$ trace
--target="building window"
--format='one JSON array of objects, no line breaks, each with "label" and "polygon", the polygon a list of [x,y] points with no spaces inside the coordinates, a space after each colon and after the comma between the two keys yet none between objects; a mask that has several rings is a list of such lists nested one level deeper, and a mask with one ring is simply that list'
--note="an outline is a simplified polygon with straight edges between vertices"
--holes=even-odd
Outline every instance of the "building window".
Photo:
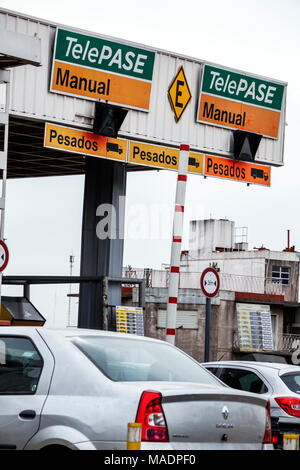
[{"label": "building window", "polygon": [[274,266],[272,268],[272,281],[275,282],[281,283],[283,285],[287,285],[289,284],[290,272],[290,267]]},{"label": "building window", "polygon": [[[177,310],[176,321],[176,328],[191,329],[197,329],[198,327],[198,312],[196,311],[191,311]],[[166,324],[167,312],[168,311],[160,309],[158,310],[157,321],[157,328],[166,328]]]}]

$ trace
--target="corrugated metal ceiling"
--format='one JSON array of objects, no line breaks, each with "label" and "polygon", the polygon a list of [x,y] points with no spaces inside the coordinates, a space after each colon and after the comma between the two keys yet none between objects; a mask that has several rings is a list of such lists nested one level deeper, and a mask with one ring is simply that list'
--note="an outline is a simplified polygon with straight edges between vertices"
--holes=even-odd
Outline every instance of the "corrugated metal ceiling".
[{"label": "corrugated metal ceiling", "polygon": [[8,178],[16,178],[78,174],[84,173],[85,169],[85,159],[80,155],[52,150],[43,147],[44,133],[44,123],[37,121],[22,119],[11,117],[9,127],[8,167]]},{"label": "corrugated metal ceiling", "polygon": [[[85,156],[74,153],[50,149],[43,147],[45,123],[35,120],[23,119],[11,116],[9,123],[8,169],[8,178],[20,178],[85,174]],[[152,168],[131,165],[127,165],[128,171],[144,171]],[[0,136],[0,147],[3,142],[3,136]],[[89,156],[88,158],[94,158]]]}]

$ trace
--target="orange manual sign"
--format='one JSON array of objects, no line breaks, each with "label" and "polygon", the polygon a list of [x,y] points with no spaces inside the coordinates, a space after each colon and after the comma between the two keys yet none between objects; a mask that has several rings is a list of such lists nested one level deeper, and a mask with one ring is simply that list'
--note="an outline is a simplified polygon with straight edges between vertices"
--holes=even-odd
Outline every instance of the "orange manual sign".
[{"label": "orange manual sign", "polygon": [[98,101],[102,99],[114,104],[144,111],[149,111],[155,56],[155,52],[150,50],[133,46],[128,44],[116,42],[105,38],[82,34],[78,32],[65,30],[57,27],[50,85],[50,91],[57,93]]},{"label": "orange manual sign", "polygon": [[252,75],[241,74],[228,69],[215,67],[205,64],[203,70],[199,100],[198,114],[197,121],[200,122],[233,129],[239,129],[255,133],[261,134],[267,137],[278,138],[279,127],[284,100],[284,86],[276,82],[260,79]]}]

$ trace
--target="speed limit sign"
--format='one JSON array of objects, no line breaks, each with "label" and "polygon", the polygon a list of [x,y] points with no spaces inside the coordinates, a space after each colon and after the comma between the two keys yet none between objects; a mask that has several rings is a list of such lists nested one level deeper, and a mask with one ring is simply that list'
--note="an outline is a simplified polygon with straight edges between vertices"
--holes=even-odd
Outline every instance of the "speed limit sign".
[{"label": "speed limit sign", "polygon": [[6,267],[8,263],[9,255],[8,249],[6,244],[1,239],[0,242],[0,272],[2,272]]},{"label": "speed limit sign", "polygon": [[220,284],[220,279],[218,273],[215,269],[211,268],[206,268],[203,272],[201,276],[200,283],[202,291],[206,297],[211,297],[209,298],[216,296],[219,290]]}]

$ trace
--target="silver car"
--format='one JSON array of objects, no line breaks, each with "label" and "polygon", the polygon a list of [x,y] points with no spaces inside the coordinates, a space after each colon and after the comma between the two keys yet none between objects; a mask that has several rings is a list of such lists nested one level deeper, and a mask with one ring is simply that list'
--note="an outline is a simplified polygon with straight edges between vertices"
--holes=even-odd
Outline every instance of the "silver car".
[{"label": "silver car", "polygon": [[220,361],[216,362],[203,363],[204,366],[226,384],[235,389],[253,392],[270,399],[273,440],[274,447],[280,449],[285,447],[295,449],[299,448],[300,425],[300,367],[283,363],[276,363],[244,361]]},{"label": "silver car", "polygon": [[253,449],[272,449],[270,419],[267,399],[250,393],[232,391],[194,360],[175,347],[165,342],[137,336],[93,330],[77,329],[53,330],[42,327],[0,327],[0,449],[56,449],[119,450],[126,449],[128,423],[142,422],[142,450]]}]

